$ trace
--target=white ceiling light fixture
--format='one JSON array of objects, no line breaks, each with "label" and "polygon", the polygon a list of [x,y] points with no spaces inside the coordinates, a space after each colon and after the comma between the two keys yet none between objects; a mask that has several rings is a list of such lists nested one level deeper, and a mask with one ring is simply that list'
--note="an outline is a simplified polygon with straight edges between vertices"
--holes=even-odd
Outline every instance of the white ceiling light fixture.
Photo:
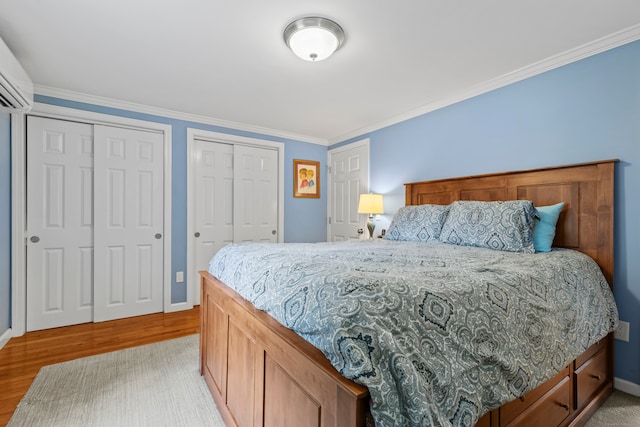
[{"label": "white ceiling light fixture", "polygon": [[340,25],[330,19],[319,17],[304,17],[291,22],[285,29],[283,34],[284,40],[288,47],[299,57],[307,61],[320,61],[327,58],[340,48],[345,39],[344,32]]}]

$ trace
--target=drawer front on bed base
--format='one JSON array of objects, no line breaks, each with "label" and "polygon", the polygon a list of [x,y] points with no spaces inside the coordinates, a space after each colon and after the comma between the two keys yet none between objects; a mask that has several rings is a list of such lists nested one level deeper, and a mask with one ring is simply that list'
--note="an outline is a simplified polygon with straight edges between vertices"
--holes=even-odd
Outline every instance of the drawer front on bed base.
[{"label": "drawer front on bed base", "polygon": [[575,374],[576,390],[576,406],[579,408],[584,406],[596,392],[600,390],[605,383],[608,377],[607,368],[606,348],[602,348],[591,358],[576,370]]},{"label": "drawer front on bed base", "polygon": [[504,405],[500,409],[500,425],[505,427],[516,425],[536,425],[523,422],[524,419],[531,421],[539,417],[538,412],[542,412],[543,417],[550,416],[553,412],[555,423],[551,422],[551,418],[546,420],[548,426],[558,425],[569,415],[572,401],[571,396],[572,389],[571,385],[570,370],[568,365],[557,375],[539,386],[522,397]]},{"label": "drawer front on bed base", "polygon": [[501,425],[508,426],[528,427],[545,426],[558,426],[568,419],[572,412],[571,405],[571,400],[572,384],[570,376],[562,376],[560,381],[556,384],[544,395],[539,399],[535,401],[526,409],[508,423],[501,423]]}]

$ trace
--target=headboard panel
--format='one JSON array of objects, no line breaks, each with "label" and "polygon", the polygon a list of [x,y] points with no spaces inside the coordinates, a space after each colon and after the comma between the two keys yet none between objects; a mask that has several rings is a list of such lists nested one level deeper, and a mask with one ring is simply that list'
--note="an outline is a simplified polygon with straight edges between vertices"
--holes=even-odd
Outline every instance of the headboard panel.
[{"label": "headboard panel", "polygon": [[600,266],[609,284],[613,287],[614,257],[613,243],[614,195],[614,167],[617,160],[604,161],[530,170],[489,174],[411,183],[406,184],[406,205],[429,204],[448,204],[456,200],[476,200],[487,201],[510,200],[531,200],[535,206],[543,206],[564,202],[565,206],[558,221],[554,246],[576,249],[592,257]]}]

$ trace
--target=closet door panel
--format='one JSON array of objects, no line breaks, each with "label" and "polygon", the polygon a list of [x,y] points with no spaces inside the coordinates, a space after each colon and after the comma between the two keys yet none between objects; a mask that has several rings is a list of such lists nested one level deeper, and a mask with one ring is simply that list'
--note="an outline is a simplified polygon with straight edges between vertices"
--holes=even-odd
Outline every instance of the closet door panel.
[{"label": "closet door panel", "polygon": [[93,320],[93,266],[92,262],[93,240],[92,236],[93,198],[93,138],[91,125],[30,116],[27,120],[27,263],[27,331],[37,330],[89,322]]},{"label": "closet door panel", "polygon": [[277,225],[278,215],[278,154],[276,150],[264,148],[236,145],[234,153],[234,242],[278,242],[278,232]]},{"label": "closet door panel", "polygon": [[190,275],[187,279],[194,285],[194,304],[200,304],[199,276],[198,271],[208,269],[209,261],[216,252],[225,245],[233,241],[233,235],[234,145],[196,140],[192,149],[194,169],[193,177],[195,200],[195,208],[189,211],[194,225],[194,235],[191,240],[194,257],[194,268],[190,271]]},{"label": "closet door panel", "polygon": [[147,314],[162,311],[163,295],[163,139],[160,133],[95,125],[96,152],[94,165],[95,183],[95,259],[94,322]]}]

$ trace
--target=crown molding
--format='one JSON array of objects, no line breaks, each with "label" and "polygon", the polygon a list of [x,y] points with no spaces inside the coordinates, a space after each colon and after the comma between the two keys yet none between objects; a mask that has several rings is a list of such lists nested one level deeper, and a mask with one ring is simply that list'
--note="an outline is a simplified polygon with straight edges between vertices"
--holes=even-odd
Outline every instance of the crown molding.
[{"label": "crown molding", "polygon": [[309,136],[290,133],[274,129],[256,126],[204,116],[187,113],[140,104],[77,92],[36,84],[34,85],[35,93],[39,95],[57,98],[107,107],[168,118],[221,127],[229,129],[250,132],[258,134],[311,143],[326,146],[328,145],[328,140]]},{"label": "crown molding", "polygon": [[494,90],[586,58],[640,39],[640,24],[628,28],[553,56],[471,87],[450,97],[438,100],[381,122],[360,128],[342,135],[329,139],[329,146],[354,138],[363,136],[368,133],[414,118]]}]

